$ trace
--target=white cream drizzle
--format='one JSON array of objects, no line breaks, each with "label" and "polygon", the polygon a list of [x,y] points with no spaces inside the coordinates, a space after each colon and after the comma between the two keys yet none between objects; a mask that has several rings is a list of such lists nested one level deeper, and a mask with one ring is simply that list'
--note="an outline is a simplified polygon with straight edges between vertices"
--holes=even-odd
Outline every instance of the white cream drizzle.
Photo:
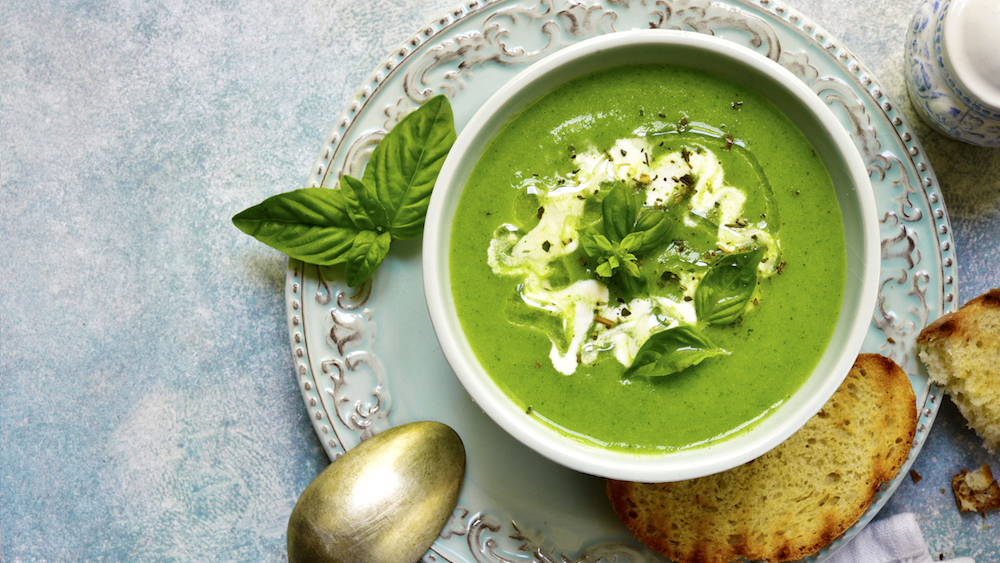
[{"label": "white cream drizzle", "polygon": [[[681,273],[680,283],[685,289],[681,301],[659,296],[636,297],[626,303],[609,303],[607,286],[598,279],[577,281],[564,288],[553,288],[548,281],[551,263],[575,251],[578,245],[580,221],[587,200],[607,181],[638,181],[645,184],[645,206],[670,206],[685,200],[692,213],[705,217],[714,212],[713,220],[719,224],[718,245],[722,252],[732,252],[756,243],[767,246],[766,258],[759,267],[766,278],[774,273],[780,250],[770,233],[753,223],[740,228],[746,196],[741,190],[725,183],[723,168],[714,153],[708,150],[664,153],[653,160],[649,137],[618,140],[612,148],[603,152],[592,149],[576,155],[577,171],[549,190],[539,190],[540,204],[545,208],[538,225],[523,234],[510,224],[497,230],[488,252],[488,263],[495,274],[523,279],[521,297],[529,305],[558,317],[569,345],[564,352],[553,342],[549,357],[556,369],[567,376],[574,373],[580,363],[593,363],[601,353],[611,352],[622,365],[631,365],[637,351],[653,332],[683,323],[692,325],[696,320],[692,298],[701,276],[689,272]],[[597,316],[615,324],[605,330],[593,331]],[[681,178],[689,174],[690,187]],[[539,184],[532,178],[533,190]]]}]

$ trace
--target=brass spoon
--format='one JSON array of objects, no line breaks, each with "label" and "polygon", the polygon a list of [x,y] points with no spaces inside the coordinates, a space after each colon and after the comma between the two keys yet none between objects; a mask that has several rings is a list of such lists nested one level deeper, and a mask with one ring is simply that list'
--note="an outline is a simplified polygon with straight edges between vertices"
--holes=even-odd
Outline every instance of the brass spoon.
[{"label": "brass spoon", "polygon": [[352,563],[357,562],[414,563],[425,553],[446,524],[456,505],[465,472],[465,451],[461,439],[449,426],[435,422],[415,422],[389,429],[363,442],[332,463],[309,484],[298,500],[290,516],[287,533],[289,563],[322,562]]}]

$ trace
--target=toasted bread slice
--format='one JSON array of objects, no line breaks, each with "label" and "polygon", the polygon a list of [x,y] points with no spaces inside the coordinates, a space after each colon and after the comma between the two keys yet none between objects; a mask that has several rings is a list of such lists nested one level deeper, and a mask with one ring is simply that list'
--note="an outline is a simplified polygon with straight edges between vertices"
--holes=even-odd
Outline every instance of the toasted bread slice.
[{"label": "toasted bread slice", "polygon": [[752,560],[785,561],[798,559],[817,552],[856,522],[869,506],[880,485],[894,477],[908,456],[916,428],[917,417],[915,395],[907,376],[894,362],[880,355],[861,354],[842,385],[820,412],[787,441],[752,462],[715,475],[676,483],[646,484],[608,480],[607,491],[615,512],[638,539],[659,553],[681,563],[722,563],[744,558]]},{"label": "toasted bread slice", "polygon": [[919,356],[926,367],[931,380],[943,386],[969,424],[984,441],[984,446],[993,454],[1000,445],[1000,289],[995,289],[968,302],[957,311],[941,317],[923,329],[916,340],[921,349]]}]

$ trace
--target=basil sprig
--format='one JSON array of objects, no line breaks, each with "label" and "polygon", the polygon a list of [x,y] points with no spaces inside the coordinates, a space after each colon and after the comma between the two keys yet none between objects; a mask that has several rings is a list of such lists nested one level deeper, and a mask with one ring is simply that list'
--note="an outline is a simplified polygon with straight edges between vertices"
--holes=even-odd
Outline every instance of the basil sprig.
[{"label": "basil sprig", "polygon": [[723,325],[735,322],[743,312],[753,296],[757,282],[757,271],[765,248],[758,248],[749,252],[727,255],[720,259],[708,272],[695,290],[694,299],[695,310],[698,321],[697,325],[680,325],[654,334],[641,346],[625,375],[662,376],[679,372],[708,358],[729,353],[713,344],[704,334],[703,325]]},{"label": "basil sprig", "polygon": [[619,241],[611,241],[605,236],[598,233],[589,233],[583,240],[583,245],[586,252],[591,255],[601,257],[601,261],[595,270],[599,277],[610,278],[620,270],[635,278],[640,276],[636,257],[633,253],[639,246],[641,237],[631,233]]},{"label": "basil sprig", "polygon": [[318,265],[344,264],[348,286],[356,287],[370,278],[386,256],[392,240],[415,238],[422,233],[431,192],[446,157],[456,138],[452,110],[446,96],[440,95],[429,100],[394,126],[374,149],[361,179],[343,175],[340,189],[306,188],[273,196],[235,215],[232,220],[236,227],[266,244],[299,260]]},{"label": "basil sprig", "polygon": [[581,244],[585,252],[600,261],[594,272],[602,278],[610,278],[617,274],[624,287],[631,293],[636,293],[638,281],[641,277],[639,259],[669,240],[673,227],[673,222],[665,212],[651,209],[640,210],[641,204],[629,186],[614,185],[602,201],[602,223],[604,235],[594,229],[588,230],[581,238]]}]

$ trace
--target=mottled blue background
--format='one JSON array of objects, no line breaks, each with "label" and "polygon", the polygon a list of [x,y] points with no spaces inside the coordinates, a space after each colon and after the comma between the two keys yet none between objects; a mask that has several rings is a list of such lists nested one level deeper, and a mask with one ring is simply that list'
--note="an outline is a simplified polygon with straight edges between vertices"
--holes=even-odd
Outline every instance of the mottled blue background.
[{"label": "mottled blue background", "polygon": [[[0,6],[0,484],[0,558],[4,561],[279,561],[285,559],[285,526],[296,497],[328,461],[313,433],[294,380],[285,324],[285,257],[239,233],[229,222],[234,213],[275,193],[303,186],[324,137],[361,82],[395,46],[454,4],[454,0],[213,0],[124,0],[110,2],[5,0]],[[825,27],[872,68],[890,98],[905,107],[941,183],[956,239],[961,302],[1000,284],[1000,152],[967,146],[933,134],[910,110],[903,83],[903,39],[919,0],[799,0],[791,4]],[[1000,561],[1000,514],[959,515],[950,494],[950,474],[989,461],[1000,475],[1000,455],[989,455],[948,400],[914,468],[924,477],[917,485],[907,479],[882,513],[915,512],[934,555],[970,555],[980,563]]]}]

